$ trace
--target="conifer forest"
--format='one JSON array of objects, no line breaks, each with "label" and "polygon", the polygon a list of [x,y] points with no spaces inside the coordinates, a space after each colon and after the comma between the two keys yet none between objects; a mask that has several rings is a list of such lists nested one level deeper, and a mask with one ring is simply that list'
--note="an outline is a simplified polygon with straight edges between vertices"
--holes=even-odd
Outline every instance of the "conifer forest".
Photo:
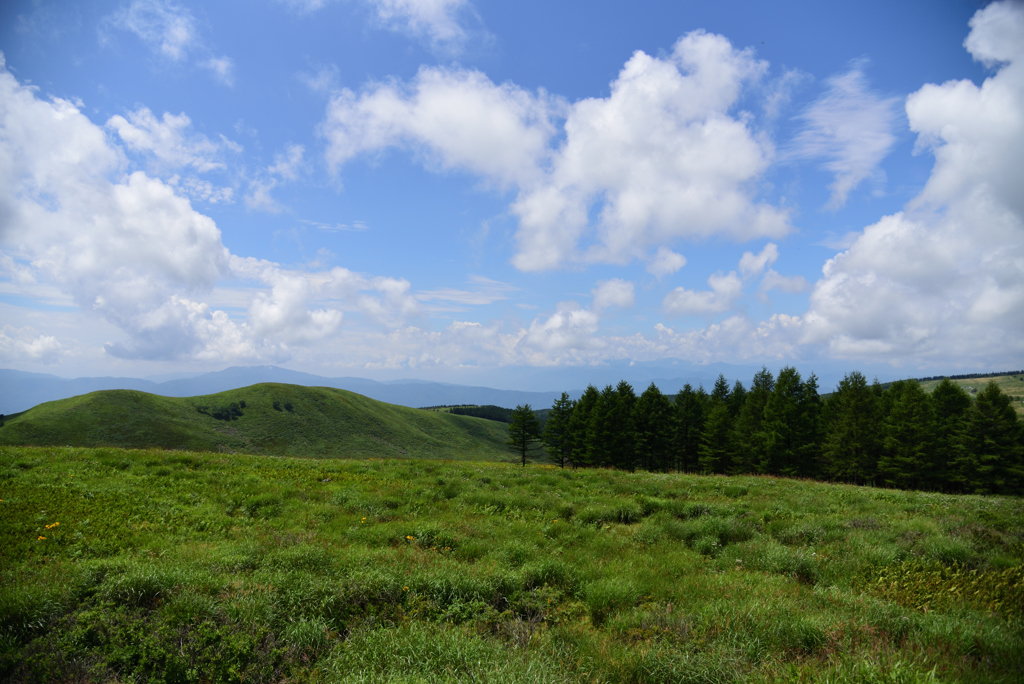
[{"label": "conifer forest", "polygon": [[663,393],[652,383],[639,397],[626,381],[599,390],[591,384],[575,402],[564,392],[548,412],[542,442],[560,466],[738,475],[765,474],[909,489],[963,493],[1024,494],[1024,431],[1009,397],[992,381],[974,395],[946,378],[929,395],[916,380],[900,380],[885,387],[857,372],[847,374],[832,394],[820,396],[815,374],[803,379],[795,368],[785,367],[775,376],[765,368],[756,373],[748,389],[739,380],[731,387],[721,374],[710,392],[687,384],[675,397]]}]

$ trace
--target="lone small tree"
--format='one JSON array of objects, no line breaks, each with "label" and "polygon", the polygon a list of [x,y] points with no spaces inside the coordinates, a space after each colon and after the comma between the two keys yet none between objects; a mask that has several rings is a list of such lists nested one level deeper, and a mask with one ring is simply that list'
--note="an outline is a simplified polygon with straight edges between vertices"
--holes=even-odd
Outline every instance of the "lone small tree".
[{"label": "lone small tree", "polygon": [[509,440],[507,444],[514,451],[520,454],[524,468],[528,452],[533,449],[540,436],[540,428],[539,423],[530,405],[517,405],[512,414],[512,420],[508,427]]}]

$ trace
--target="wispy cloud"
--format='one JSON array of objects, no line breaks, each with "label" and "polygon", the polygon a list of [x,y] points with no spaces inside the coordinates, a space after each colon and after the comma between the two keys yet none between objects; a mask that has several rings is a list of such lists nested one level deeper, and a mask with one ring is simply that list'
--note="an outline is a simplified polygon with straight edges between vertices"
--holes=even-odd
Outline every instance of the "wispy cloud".
[{"label": "wispy cloud", "polygon": [[875,172],[896,141],[893,131],[898,113],[899,98],[886,98],[870,89],[863,70],[866,64],[865,60],[857,60],[848,72],[827,79],[828,90],[797,117],[806,126],[794,139],[788,153],[790,158],[825,159],[824,168],[834,174],[835,180],[830,186],[832,194],[827,207],[837,209],[844,205],[850,192]]},{"label": "wispy cloud", "polygon": [[203,62],[201,65],[212,73],[215,79],[221,83],[230,87],[234,85],[234,71],[235,67],[234,62],[230,57],[223,56],[218,58],[211,58]]},{"label": "wispy cloud", "polygon": [[133,33],[145,43],[154,52],[172,61],[181,61],[187,58],[189,49],[198,42],[194,17],[188,9],[170,2],[162,2],[158,0],[135,0],[110,17],[110,23],[113,27]]},{"label": "wispy cloud", "polygon": [[[458,51],[470,34],[466,26],[466,18],[474,16],[472,5],[468,0],[362,0],[374,15],[374,20],[384,28],[406,34],[428,43],[432,48],[447,52]],[[315,12],[330,4],[331,0],[278,0],[300,13],[307,14]]]},{"label": "wispy cloud", "polygon": [[109,31],[114,29],[134,34],[155,54],[171,63],[188,63],[191,54],[196,60],[193,64],[209,71],[215,80],[229,87],[234,85],[234,60],[227,56],[213,56],[211,48],[201,40],[195,18],[189,9],[168,0],[133,0],[100,23],[99,35],[101,44],[110,42],[111,37]]},{"label": "wispy cloud", "polygon": [[[458,305],[457,307],[447,307],[443,310],[452,311],[464,310],[460,307],[486,305],[506,299],[518,289],[510,284],[494,280],[481,276],[470,276],[469,281],[472,289],[443,288],[421,291],[415,294],[416,299],[423,302],[448,302]],[[436,311],[436,307],[431,308]]]},{"label": "wispy cloud", "polygon": [[327,232],[361,232],[369,229],[369,227],[365,222],[357,220],[350,223],[326,223],[307,220],[301,220],[301,223],[319,230]]}]

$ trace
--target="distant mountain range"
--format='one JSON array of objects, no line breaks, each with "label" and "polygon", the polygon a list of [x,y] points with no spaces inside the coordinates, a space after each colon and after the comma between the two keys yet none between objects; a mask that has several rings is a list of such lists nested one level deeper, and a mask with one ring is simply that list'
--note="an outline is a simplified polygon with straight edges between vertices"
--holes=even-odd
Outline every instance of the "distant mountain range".
[{"label": "distant mountain range", "polygon": [[535,392],[497,389],[412,380],[383,382],[353,377],[331,378],[270,366],[230,367],[222,371],[158,382],[137,378],[101,377],[66,379],[51,375],[0,368],[0,414],[8,415],[20,412],[42,403],[103,390],[120,389],[137,390],[168,397],[187,397],[217,393],[264,382],[327,387],[348,390],[383,402],[410,407],[465,404],[492,405],[510,407],[528,403],[537,408],[548,407],[560,395],[561,391]]},{"label": "distant mountain range", "polygon": [[[720,363],[702,365],[685,363],[643,362],[615,362],[600,366],[503,369],[468,380],[517,388],[509,389],[423,380],[401,379],[382,381],[353,377],[332,378],[271,366],[233,367],[220,371],[199,374],[177,373],[147,378],[104,377],[62,378],[55,375],[0,369],[0,414],[8,415],[26,410],[41,403],[107,389],[130,389],[171,397],[188,397],[220,392],[265,382],[328,387],[349,390],[379,401],[410,407],[470,404],[499,406],[509,408],[528,403],[536,409],[547,407],[565,390],[575,399],[589,383],[598,387],[624,380],[631,383],[638,394],[652,381],[666,394],[675,394],[687,383],[710,389],[720,372],[731,384],[738,378],[747,387],[760,366],[744,366]],[[818,373],[820,392],[829,392],[847,371],[860,370],[869,378],[876,376],[883,381],[912,376],[887,366],[859,367],[835,361],[815,363],[814,367],[798,368],[805,377],[813,370]]]}]

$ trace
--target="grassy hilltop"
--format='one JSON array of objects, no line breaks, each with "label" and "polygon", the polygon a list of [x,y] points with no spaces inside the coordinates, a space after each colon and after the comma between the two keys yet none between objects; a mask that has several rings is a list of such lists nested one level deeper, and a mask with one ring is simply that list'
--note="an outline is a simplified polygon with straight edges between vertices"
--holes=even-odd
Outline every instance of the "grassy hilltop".
[{"label": "grassy hilltop", "polygon": [[[133,448],[185,449],[195,451],[229,451],[278,455],[357,458],[376,457],[510,460],[514,457],[505,445],[508,430],[504,424],[470,417],[423,411],[384,403],[340,389],[267,383],[215,394],[188,398],[170,398],[129,390],[102,391],[42,404],[7,419],[0,431],[0,444],[13,445],[111,446]],[[233,420],[219,420],[212,414],[245,403]]]},{"label": "grassy hilltop", "polygon": [[[990,382],[995,382],[1002,392],[1010,397],[1012,401],[1012,405],[1019,416],[1024,416],[1024,375],[1016,375],[1010,374],[999,376],[987,376],[979,378],[965,378],[951,380],[956,384],[962,387],[973,394],[979,391]],[[921,385],[923,390],[930,393],[938,386],[941,380],[922,380]]]},{"label": "grassy hilltop", "polygon": [[0,447],[0,681],[309,682],[955,682],[1020,682],[1024,649],[1024,499],[944,495],[761,477],[693,476],[423,460],[327,460],[146,450]]}]

